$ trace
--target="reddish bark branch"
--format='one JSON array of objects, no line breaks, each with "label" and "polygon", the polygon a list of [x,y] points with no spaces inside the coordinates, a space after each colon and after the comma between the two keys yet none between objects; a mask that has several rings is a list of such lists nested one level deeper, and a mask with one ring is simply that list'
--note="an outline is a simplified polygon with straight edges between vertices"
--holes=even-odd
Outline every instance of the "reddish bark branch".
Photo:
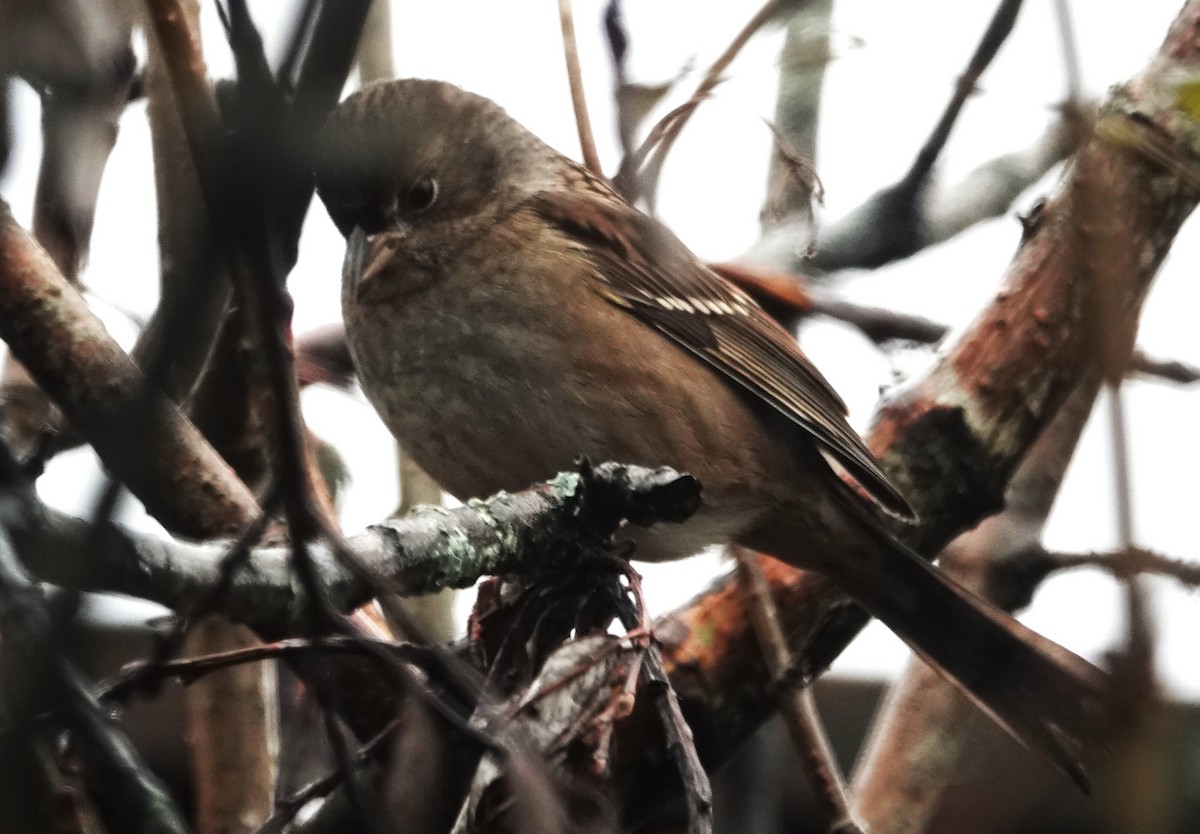
[{"label": "reddish bark branch", "polygon": [[235,532],[256,517],[259,508],[250,492],[176,408],[157,392],[146,391],[138,368],[112,338],[75,289],[60,274],[49,257],[15,221],[6,204],[0,203],[0,336],[63,411],[72,425],[90,440],[108,469],[119,478],[163,525],[176,533],[195,538]]},{"label": "reddish bark branch", "polygon": [[[956,780],[980,741],[980,722],[971,720],[976,710],[957,690],[930,667],[914,657],[900,682],[891,691],[871,734],[854,781],[855,811],[878,834],[916,834],[925,830],[940,807],[943,791]],[[960,583],[1009,611],[1024,607],[1045,574],[1018,568],[1015,557],[1038,540],[1096,396],[1098,385],[1095,381],[1077,391],[1032,448],[1010,485],[1008,509],[955,540],[942,555],[943,565]]]},{"label": "reddish bark branch", "polygon": [[[907,541],[924,553],[935,554],[955,535],[1002,507],[1003,491],[1016,465],[1070,392],[1093,371],[1087,333],[1078,324],[1094,287],[1082,281],[1074,266],[1072,201],[1085,183],[1092,197],[1091,233],[1117,241],[1107,273],[1120,278],[1115,299],[1131,322],[1179,226],[1196,204],[1196,194],[1180,171],[1153,161],[1137,137],[1119,148],[1110,139],[1092,138],[1080,151],[1061,192],[1048,202],[1011,266],[1000,293],[929,375],[885,403],[868,438],[871,446],[917,509],[922,522],[905,532]],[[773,711],[769,674],[754,648],[753,633],[732,580],[726,578],[695,602],[664,619],[659,626],[673,677],[693,721],[698,745],[710,766],[724,759]],[[1176,105],[1171,73],[1192,72],[1200,62],[1200,2],[1192,1],[1173,28],[1160,55],[1143,74],[1114,91],[1100,118],[1119,123],[1139,123],[1179,148],[1181,158],[1200,145],[1200,124]],[[813,670],[824,669],[865,622],[865,615],[821,577],[769,564],[767,572],[797,658]],[[654,789],[643,781],[635,796]]]}]

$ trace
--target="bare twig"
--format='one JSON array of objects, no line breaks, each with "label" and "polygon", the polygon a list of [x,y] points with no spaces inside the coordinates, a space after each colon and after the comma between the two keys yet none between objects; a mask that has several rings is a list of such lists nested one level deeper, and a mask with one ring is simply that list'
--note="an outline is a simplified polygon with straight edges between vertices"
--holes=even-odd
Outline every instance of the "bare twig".
[{"label": "bare twig", "polygon": [[[822,230],[812,261],[812,266],[826,272],[850,266],[876,267],[918,251],[929,237],[923,229],[925,210],[922,204],[938,159],[968,99],[975,91],[979,80],[1011,32],[1023,0],[1002,0],[964,70],[944,111],[904,176],[897,182],[877,192],[836,226]],[[790,232],[792,224],[782,223],[774,233],[756,247],[756,259],[779,258],[787,242],[779,236]],[[977,182],[973,182],[975,192],[979,191]]]},{"label": "bare twig", "polygon": [[1075,35],[1075,28],[1071,19],[1068,0],[1054,0],[1054,10],[1060,38],[1062,56],[1066,75],[1066,100],[1069,106],[1079,106],[1082,101],[1082,86],[1080,65]]},{"label": "bare twig", "polygon": [[[161,670],[166,667],[184,644],[190,629],[196,622],[214,611],[230,589],[237,573],[249,559],[250,550],[263,536],[276,503],[275,496],[268,496],[263,513],[249,525],[219,558],[217,579],[207,592],[177,612],[171,621],[169,630],[158,641],[153,653],[145,662],[125,676],[124,686],[137,690],[162,674]],[[220,634],[218,629],[213,644],[219,643],[225,651],[254,650],[254,640],[243,640],[240,647],[236,646],[237,640]],[[203,640],[192,639],[188,643],[187,653],[192,656],[208,654]],[[239,689],[238,695],[248,699],[247,679],[237,681],[229,680],[230,685]],[[221,693],[219,687],[204,697]],[[213,637],[211,627],[206,633]],[[228,648],[230,643],[235,644],[235,648]],[[217,651],[215,644],[211,651]]]},{"label": "bare twig", "polygon": [[928,179],[968,98],[975,92],[980,78],[1010,34],[1024,0],[1001,0],[965,70],[956,83],[955,91],[931,134],[922,147],[903,181],[911,187]]},{"label": "bare twig", "polygon": [[642,144],[625,156],[617,172],[612,179],[613,187],[628,200],[635,201],[639,192],[643,166],[647,157],[669,131],[674,123],[696,108],[705,99],[699,98],[692,98],[667,113],[654,126]]},{"label": "bare twig", "polygon": [[308,803],[315,799],[326,796],[353,776],[353,772],[368,764],[383,752],[387,743],[399,728],[399,720],[395,719],[355,752],[350,762],[344,762],[326,776],[312,782],[293,794],[277,801],[275,811],[256,834],[276,834],[284,829]]},{"label": "bare twig", "polygon": [[1177,558],[1136,546],[1125,550],[1078,553],[1053,552],[1040,548],[1020,555],[1044,563],[1046,572],[1087,568],[1102,570],[1120,578],[1136,575],[1155,575],[1175,579],[1186,589],[1193,590],[1200,586],[1200,561]]},{"label": "bare twig", "polygon": [[[719,83],[728,67],[754,35],[777,16],[780,11],[791,0],[767,0],[737,34],[709,68],[684,106],[674,111],[658,123],[664,127],[659,137],[653,132],[638,149],[637,156],[643,159],[653,151],[644,169],[640,165],[633,169],[623,193],[630,202],[644,196],[653,206],[658,181],[665,159],[697,104],[708,98]],[[628,166],[623,162],[621,168]]]},{"label": "bare twig", "polygon": [[739,581],[769,672],[779,688],[779,701],[785,722],[816,800],[829,823],[829,831],[847,834],[862,834],[862,829],[854,819],[847,796],[845,780],[823,727],[808,680],[794,680],[791,655],[770,590],[758,564],[759,555],[736,546],[733,549]]},{"label": "bare twig", "polygon": [[558,0],[559,13],[565,62],[581,148],[582,160],[587,168],[597,175],[604,176],[596,147],[586,101],[576,39],[571,0]]},{"label": "bare twig", "polygon": [[646,653],[642,666],[643,689],[652,700],[667,738],[667,753],[682,783],[684,801],[688,811],[687,834],[709,834],[712,828],[713,814],[711,785],[698,752],[691,728],[683,716],[677,694],[669,679],[658,647],[652,644]]},{"label": "bare twig", "polygon": [[[152,660],[136,661],[128,665],[114,678],[97,686],[97,698],[108,701],[123,701],[134,695],[151,689],[164,679],[173,678],[187,685],[213,672],[231,667],[300,654],[364,653],[360,641],[335,636],[319,639],[297,638],[265,643],[209,654],[156,662]],[[405,655],[415,655],[414,646],[388,643],[386,649]]]},{"label": "bare twig", "polygon": [[1164,360],[1151,357],[1139,349],[1134,352],[1129,372],[1179,384],[1193,384],[1200,381],[1200,368],[1189,364],[1174,360]]}]

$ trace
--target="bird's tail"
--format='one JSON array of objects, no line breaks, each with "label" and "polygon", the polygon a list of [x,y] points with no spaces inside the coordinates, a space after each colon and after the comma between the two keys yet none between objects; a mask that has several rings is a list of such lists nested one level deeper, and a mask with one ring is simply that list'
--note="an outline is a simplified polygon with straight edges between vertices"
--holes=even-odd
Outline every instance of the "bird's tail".
[{"label": "bird's tail", "polygon": [[882,531],[874,531],[856,556],[840,562],[836,580],[845,590],[1022,743],[1047,755],[1087,792],[1090,787],[1084,764],[1102,751],[1107,740],[1106,674],[1061,646],[1035,632],[968,591]]}]

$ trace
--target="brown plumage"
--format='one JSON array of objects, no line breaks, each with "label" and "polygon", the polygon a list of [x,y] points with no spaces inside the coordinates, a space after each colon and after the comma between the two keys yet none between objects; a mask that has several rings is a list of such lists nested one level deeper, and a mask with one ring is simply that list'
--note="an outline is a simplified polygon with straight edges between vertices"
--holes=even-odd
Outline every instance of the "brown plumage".
[{"label": "brown plumage", "polygon": [[734,541],[828,575],[958,685],[1001,724],[1081,780],[1080,759],[1099,742],[1102,673],[968,593],[891,537],[880,513],[838,477],[824,456],[831,456],[887,511],[906,516],[909,506],[847,423],[841,398],[785,332],[748,296],[707,268],[665,227],[631,207],[602,182],[531,135],[492,102],[437,81],[406,80],[368,86],[338,107],[327,126],[318,189],[335,222],[349,240],[342,296],[348,341],[366,394],[391,430],[435,479],[459,498],[523,487],[570,466],[576,457],[675,467],[700,478],[706,505],[689,523],[634,532],[638,559],[680,559],[709,544]]}]

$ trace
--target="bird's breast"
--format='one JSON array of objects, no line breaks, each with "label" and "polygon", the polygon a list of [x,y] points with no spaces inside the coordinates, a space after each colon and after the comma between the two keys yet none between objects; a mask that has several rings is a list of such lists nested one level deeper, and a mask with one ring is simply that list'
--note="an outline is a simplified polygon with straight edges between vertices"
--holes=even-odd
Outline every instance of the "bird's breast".
[{"label": "bird's breast", "polygon": [[459,498],[522,488],[572,466],[579,456],[651,466],[666,465],[697,475],[705,489],[705,512],[669,544],[646,541],[641,558],[674,558],[736,534],[758,517],[783,466],[777,449],[764,446],[760,413],[703,364],[598,295],[589,284],[588,263],[573,253],[525,248],[483,257],[467,253],[456,268],[418,293],[388,304],[362,305],[349,298],[345,309],[348,338],[364,391],[395,436],[436,480]]}]

